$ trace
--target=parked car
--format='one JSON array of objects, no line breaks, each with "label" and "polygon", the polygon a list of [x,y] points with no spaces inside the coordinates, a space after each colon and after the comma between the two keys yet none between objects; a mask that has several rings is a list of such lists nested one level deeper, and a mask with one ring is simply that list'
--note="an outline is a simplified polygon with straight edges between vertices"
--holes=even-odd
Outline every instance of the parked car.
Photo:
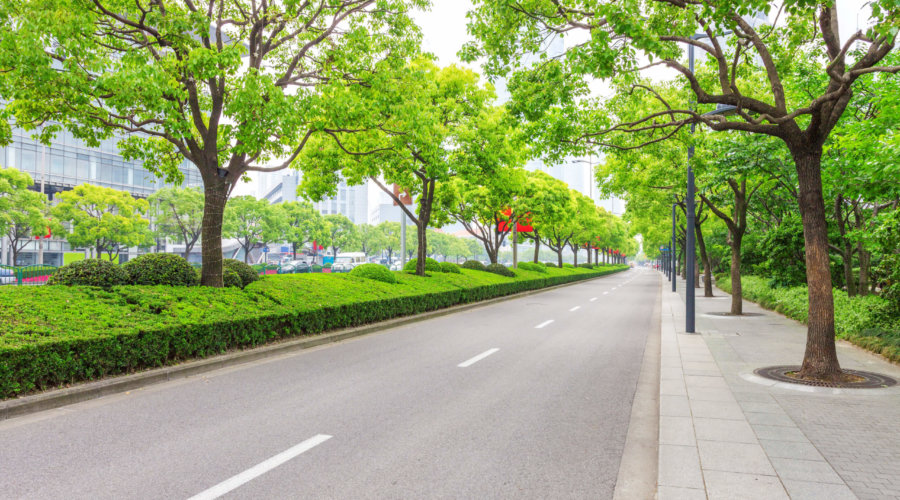
[{"label": "parked car", "polygon": [[353,265],[349,263],[338,262],[331,265],[331,273],[343,273],[351,271],[353,269]]},{"label": "parked car", "polygon": [[291,261],[284,265],[280,266],[277,272],[280,274],[307,273],[311,271],[309,264],[304,261],[295,260],[297,261]]},{"label": "parked car", "polygon": [[6,268],[0,268],[0,285],[16,284],[17,280],[16,275],[14,270]]},{"label": "parked car", "polygon": [[399,261],[396,261],[390,265],[389,268],[392,271],[401,271],[402,267]]}]

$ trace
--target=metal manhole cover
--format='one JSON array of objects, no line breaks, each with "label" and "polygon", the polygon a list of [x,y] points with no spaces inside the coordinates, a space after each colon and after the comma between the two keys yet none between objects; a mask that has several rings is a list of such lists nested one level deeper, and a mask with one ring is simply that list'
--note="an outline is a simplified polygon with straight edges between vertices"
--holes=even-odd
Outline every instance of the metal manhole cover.
[{"label": "metal manhole cover", "polygon": [[708,315],[717,316],[737,318],[740,317],[752,317],[761,316],[764,314],[758,313],[751,313],[753,312],[744,313],[740,315],[736,315],[729,312],[709,312]]},{"label": "metal manhole cover", "polygon": [[833,383],[798,379],[787,375],[788,372],[794,372],[799,371],[801,367],[798,365],[787,365],[785,366],[775,366],[759,368],[753,371],[756,374],[765,378],[782,382],[821,387],[844,388],[879,388],[890,387],[896,385],[897,381],[887,376],[871,372],[844,369],[843,373],[863,378],[863,381],[853,382],[837,382]]}]

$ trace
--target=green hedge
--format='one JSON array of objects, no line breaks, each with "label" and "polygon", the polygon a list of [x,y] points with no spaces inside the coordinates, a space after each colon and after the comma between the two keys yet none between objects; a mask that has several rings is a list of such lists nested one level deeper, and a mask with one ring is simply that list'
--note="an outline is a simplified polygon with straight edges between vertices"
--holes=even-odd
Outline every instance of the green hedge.
[{"label": "green hedge", "polygon": [[387,283],[396,283],[397,281],[395,274],[386,267],[380,264],[372,263],[367,263],[356,266],[350,271],[350,275],[379,281]]},{"label": "green hedge", "polygon": [[0,373],[0,397],[7,398],[26,392],[208,356],[231,349],[257,346],[276,339],[308,335],[382,320],[595,277],[626,269],[626,266],[611,266],[596,270],[552,271],[548,274],[520,270],[514,279],[472,270],[423,277],[397,272],[395,285],[345,274],[300,274],[272,275],[241,288],[142,286],[122,286],[105,289],[90,287],[0,287]]},{"label": "green hedge", "polygon": [[[893,362],[900,362],[900,319],[891,313],[890,305],[885,299],[874,295],[849,297],[844,290],[833,289],[835,310],[835,326],[837,338],[845,339],[866,349],[882,355]],[[753,276],[743,276],[741,282],[744,299],[755,302],[767,309],[773,310],[798,321],[806,323],[808,316],[808,291],[806,286],[779,288],[771,287],[768,278]],[[716,279],[717,286],[731,294],[731,285],[729,276],[722,276]]]}]

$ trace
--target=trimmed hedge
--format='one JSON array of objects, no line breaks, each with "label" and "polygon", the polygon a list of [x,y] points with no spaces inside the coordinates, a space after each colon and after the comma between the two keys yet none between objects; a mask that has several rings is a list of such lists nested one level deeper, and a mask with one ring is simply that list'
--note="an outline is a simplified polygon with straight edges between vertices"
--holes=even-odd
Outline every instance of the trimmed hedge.
[{"label": "trimmed hedge", "polygon": [[397,282],[396,276],[386,267],[382,265],[374,263],[367,263],[356,266],[348,273],[352,276],[356,276],[392,284]]},{"label": "trimmed hedge", "polygon": [[114,286],[127,284],[129,280],[128,274],[122,267],[107,260],[99,259],[85,259],[61,267],[47,280],[47,285],[84,286],[93,286],[107,288]]},{"label": "trimmed hedge", "polygon": [[544,265],[549,268],[558,268],[557,264],[550,262],[545,262]]},{"label": "trimmed hedge", "polygon": [[223,285],[226,287],[232,287],[243,288],[244,284],[241,276],[234,268],[223,267]]},{"label": "trimmed hedge", "polygon": [[563,263],[562,267],[565,268],[574,269],[575,267],[573,264],[569,263]]},{"label": "trimmed hedge", "polygon": [[[884,298],[874,295],[849,297],[845,291],[836,288],[833,292],[834,298],[836,336],[881,355],[894,362],[900,362],[900,319],[891,313],[890,304]],[[757,303],[767,309],[773,310],[805,324],[808,318],[808,290],[806,286],[774,288],[769,285],[769,279],[756,276],[743,276],[741,281],[743,298]],[[731,293],[730,277],[726,275],[716,278],[716,285],[727,293]]]},{"label": "trimmed hedge", "polygon": [[529,262],[518,263],[518,268],[521,269],[537,272],[545,274],[547,273],[547,268],[544,264]]},{"label": "trimmed hedge", "polygon": [[460,267],[454,263],[448,262],[441,262],[440,265],[442,272],[449,273],[460,274]]},{"label": "trimmed hedge", "polygon": [[[434,259],[430,258],[426,258],[425,265],[425,272],[434,272],[438,273],[443,272],[440,263]],[[404,265],[403,270],[408,272],[412,272],[416,271],[417,262],[417,258],[412,258]]]},{"label": "trimmed hedge", "polygon": [[128,275],[130,285],[158,285],[181,286],[193,286],[198,284],[197,274],[189,262],[179,255],[162,253],[152,253],[139,256],[127,262],[122,266]]},{"label": "trimmed hedge", "polygon": [[182,360],[212,355],[231,349],[256,346],[277,339],[308,335],[442,308],[595,277],[626,269],[623,265],[598,271],[578,270],[574,272],[553,271],[547,274],[523,270],[515,278],[464,270],[460,274],[440,273],[428,278],[395,272],[398,283],[394,285],[347,274],[331,275],[318,273],[274,275],[241,288],[123,286],[106,289],[86,287],[0,287],[0,366],[0,397],[5,398],[35,390],[175,363]]},{"label": "trimmed hedge", "polygon": [[479,261],[475,260],[468,260],[460,266],[465,269],[475,270],[482,271],[487,271],[487,267]]},{"label": "trimmed hedge", "polygon": [[258,273],[250,265],[235,259],[223,259],[223,270],[232,270],[239,275],[241,282],[240,286],[245,287],[251,283],[259,279]]},{"label": "trimmed hedge", "polygon": [[497,263],[492,263],[485,268],[489,272],[503,276],[510,277],[514,277],[515,273],[506,267],[501,264]]}]

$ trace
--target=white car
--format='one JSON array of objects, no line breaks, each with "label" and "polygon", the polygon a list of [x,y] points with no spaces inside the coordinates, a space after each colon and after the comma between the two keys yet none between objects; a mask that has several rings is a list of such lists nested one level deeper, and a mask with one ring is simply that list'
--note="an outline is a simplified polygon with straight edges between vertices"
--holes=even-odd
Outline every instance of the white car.
[{"label": "white car", "polygon": [[334,263],[331,268],[332,273],[347,272],[351,271],[353,266],[351,264],[343,263]]},{"label": "white car", "polygon": [[0,285],[15,284],[17,283],[17,278],[14,270],[6,268],[0,268]]}]

